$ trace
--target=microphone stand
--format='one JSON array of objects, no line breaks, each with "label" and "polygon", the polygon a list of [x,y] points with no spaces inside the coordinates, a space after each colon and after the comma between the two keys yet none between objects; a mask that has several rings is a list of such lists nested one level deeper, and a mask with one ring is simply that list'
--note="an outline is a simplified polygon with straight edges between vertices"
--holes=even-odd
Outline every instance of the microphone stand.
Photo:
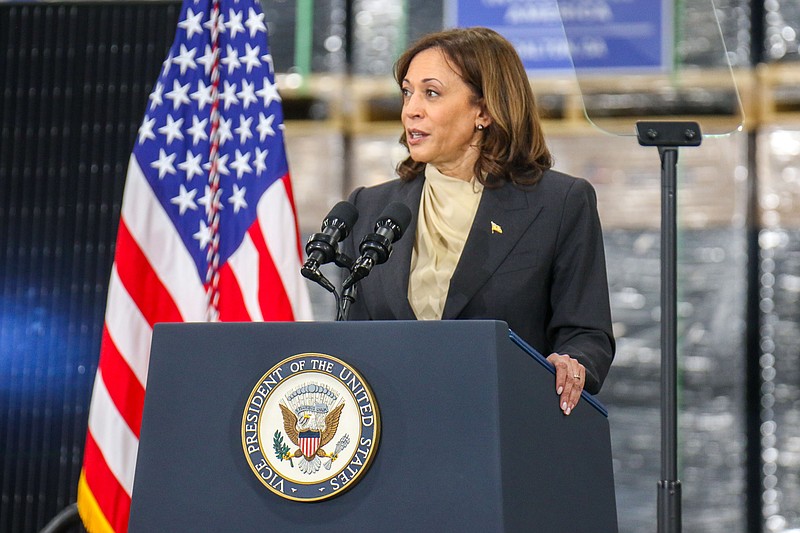
[{"label": "microphone stand", "polygon": [[[342,291],[338,307],[336,321],[347,321],[351,304],[355,302],[357,293],[357,283]],[[340,267],[347,269],[348,273],[352,271],[354,260],[345,254],[341,253],[337,253],[335,260],[335,264]]]},{"label": "microphone stand", "polygon": [[356,298],[358,284],[356,283],[346,289],[342,292],[339,314],[337,317],[337,321],[347,321],[351,304],[355,302]]},{"label": "microphone stand", "polygon": [[657,533],[681,533],[681,484],[677,477],[677,270],[677,188],[676,183],[678,150],[679,146],[700,146],[702,139],[699,125],[695,122],[641,122],[636,123],[637,136],[640,146],[658,146],[661,165],[661,322],[661,479],[658,483]]}]

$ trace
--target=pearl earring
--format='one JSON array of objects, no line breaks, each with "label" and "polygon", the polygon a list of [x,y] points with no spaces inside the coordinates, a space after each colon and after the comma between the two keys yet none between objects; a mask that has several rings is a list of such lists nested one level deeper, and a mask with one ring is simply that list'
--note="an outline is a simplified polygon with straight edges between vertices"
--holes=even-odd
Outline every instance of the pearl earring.
[{"label": "pearl earring", "polygon": [[479,131],[483,131],[484,129],[484,125],[480,124],[479,123],[476,127],[477,130]]}]

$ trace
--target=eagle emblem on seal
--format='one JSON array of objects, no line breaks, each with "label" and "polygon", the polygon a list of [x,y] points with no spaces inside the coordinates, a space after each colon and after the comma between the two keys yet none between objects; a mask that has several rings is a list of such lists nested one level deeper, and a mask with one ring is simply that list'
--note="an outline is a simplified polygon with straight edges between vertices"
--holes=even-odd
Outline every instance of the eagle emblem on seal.
[{"label": "eagle emblem on seal", "polygon": [[285,401],[279,404],[283,419],[283,428],[289,439],[297,448],[291,453],[287,446],[276,450],[279,459],[292,461],[293,458],[298,459],[298,468],[305,474],[313,474],[320,470],[322,463],[321,458],[329,458],[324,467],[330,469],[331,464],[349,443],[349,438],[346,434],[339,441],[333,454],[327,452],[322,448],[332,441],[337,432],[341,415],[345,404],[339,401],[338,395],[324,384],[306,383],[289,392],[285,397]]}]

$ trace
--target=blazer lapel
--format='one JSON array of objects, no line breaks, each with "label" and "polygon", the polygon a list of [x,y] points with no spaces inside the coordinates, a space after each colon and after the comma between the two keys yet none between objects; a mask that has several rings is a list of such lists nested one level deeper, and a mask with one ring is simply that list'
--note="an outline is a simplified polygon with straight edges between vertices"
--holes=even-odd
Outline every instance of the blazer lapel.
[{"label": "blazer lapel", "polygon": [[406,205],[410,210],[412,215],[411,222],[401,238],[393,244],[392,254],[385,264],[377,266],[373,271],[373,275],[377,274],[380,283],[384,289],[386,301],[397,320],[414,320],[416,317],[408,301],[408,283],[410,272],[410,266],[418,216],[419,206],[424,179],[422,174],[402,188],[396,199]]},{"label": "blazer lapel", "polygon": [[509,184],[497,189],[485,189],[482,196],[474,222],[458,264],[451,279],[448,295],[443,312],[443,319],[456,319],[468,302],[487,281],[542,210],[543,206],[534,204],[533,196],[535,189],[526,191]]}]

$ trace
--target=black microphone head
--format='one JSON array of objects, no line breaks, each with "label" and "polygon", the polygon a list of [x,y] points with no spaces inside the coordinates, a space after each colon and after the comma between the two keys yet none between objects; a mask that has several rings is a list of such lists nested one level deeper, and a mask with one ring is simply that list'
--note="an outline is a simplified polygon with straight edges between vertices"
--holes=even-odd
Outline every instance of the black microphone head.
[{"label": "black microphone head", "polygon": [[341,201],[333,207],[325,218],[322,225],[323,231],[326,227],[335,226],[341,233],[342,240],[347,236],[359,217],[358,209],[348,201]]},{"label": "black microphone head", "polygon": [[394,241],[398,240],[403,234],[411,222],[412,214],[409,208],[404,204],[400,202],[392,202],[382,212],[376,223],[376,228],[387,225],[391,225],[394,233]]}]

